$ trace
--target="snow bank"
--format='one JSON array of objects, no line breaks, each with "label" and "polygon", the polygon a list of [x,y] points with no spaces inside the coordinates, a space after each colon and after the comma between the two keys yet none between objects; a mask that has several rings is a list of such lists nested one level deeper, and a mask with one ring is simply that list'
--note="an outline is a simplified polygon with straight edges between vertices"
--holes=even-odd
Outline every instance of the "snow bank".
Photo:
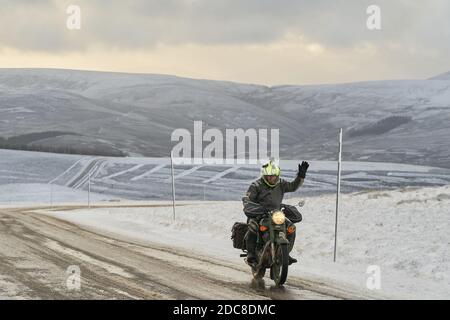
[{"label": "snow bank", "polygon": [[[0,205],[24,203],[33,203],[33,205],[39,203],[45,205],[55,204],[59,202],[71,202],[88,203],[88,192],[83,190],[78,190],[67,187],[57,185],[42,183],[17,183],[15,184],[8,184],[0,185]],[[107,201],[120,199],[113,196],[90,192],[90,201]]]}]

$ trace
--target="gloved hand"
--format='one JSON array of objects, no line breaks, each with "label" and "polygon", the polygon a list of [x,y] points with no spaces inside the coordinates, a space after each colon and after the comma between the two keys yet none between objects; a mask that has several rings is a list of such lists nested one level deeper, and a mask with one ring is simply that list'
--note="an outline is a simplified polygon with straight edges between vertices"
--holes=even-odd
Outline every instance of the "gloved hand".
[{"label": "gloved hand", "polygon": [[298,165],[298,170],[299,168],[298,175],[299,177],[303,179],[305,178],[307,170],[308,170],[309,164],[308,162],[304,161],[302,163]]}]

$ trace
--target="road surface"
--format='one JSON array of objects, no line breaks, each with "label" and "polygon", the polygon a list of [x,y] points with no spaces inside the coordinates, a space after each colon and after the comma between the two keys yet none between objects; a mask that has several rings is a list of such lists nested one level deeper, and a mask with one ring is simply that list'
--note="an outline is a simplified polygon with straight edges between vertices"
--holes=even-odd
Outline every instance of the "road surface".
[{"label": "road surface", "polygon": [[[273,287],[271,279],[267,279],[265,284],[257,284],[252,281],[248,267],[189,253],[177,248],[165,247],[159,244],[140,243],[139,241],[88,229],[35,211],[44,207],[31,207],[29,208],[0,208],[0,298],[47,299],[364,299],[369,297],[341,287],[292,277],[288,277],[288,285],[282,288]],[[71,265],[81,270],[79,291],[75,282],[70,282],[66,272]],[[54,207],[57,211],[75,209],[78,207]]]}]

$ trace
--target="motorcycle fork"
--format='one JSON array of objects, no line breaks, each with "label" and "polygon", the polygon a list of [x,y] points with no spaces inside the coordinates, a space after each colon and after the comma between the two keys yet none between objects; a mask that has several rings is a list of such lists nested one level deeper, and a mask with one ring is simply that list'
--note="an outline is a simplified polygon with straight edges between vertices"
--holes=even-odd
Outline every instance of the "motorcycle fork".
[{"label": "motorcycle fork", "polygon": [[271,255],[272,259],[271,263],[272,265],[275,259],[275,234],[274,229],[272,225],[270,225],[269,231],[271,246]]}]

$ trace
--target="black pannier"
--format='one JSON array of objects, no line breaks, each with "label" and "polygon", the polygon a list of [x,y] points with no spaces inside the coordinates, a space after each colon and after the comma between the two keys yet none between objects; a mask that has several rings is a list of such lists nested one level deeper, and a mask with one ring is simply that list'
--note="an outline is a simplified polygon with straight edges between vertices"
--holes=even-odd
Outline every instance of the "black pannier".
[{"label": "black pannier", "polygon": [[232,232],[231,238],[233,242],[233,247],[235,248],[244,250],[246,248],[245,243],[245,236],[247,232],[248,228],[248,227],[247,223],[239,222],[235,222],[231,230]]},{"label": "black pannier", "polygon": [[286,204],[282,204],[282,207],[284,207],[284,209],[283,211],[286,217],[287,218],[293,223],[297,223],[301,221],[302,221],[302,216],[301,214],[295,206],[288,205]]}]

